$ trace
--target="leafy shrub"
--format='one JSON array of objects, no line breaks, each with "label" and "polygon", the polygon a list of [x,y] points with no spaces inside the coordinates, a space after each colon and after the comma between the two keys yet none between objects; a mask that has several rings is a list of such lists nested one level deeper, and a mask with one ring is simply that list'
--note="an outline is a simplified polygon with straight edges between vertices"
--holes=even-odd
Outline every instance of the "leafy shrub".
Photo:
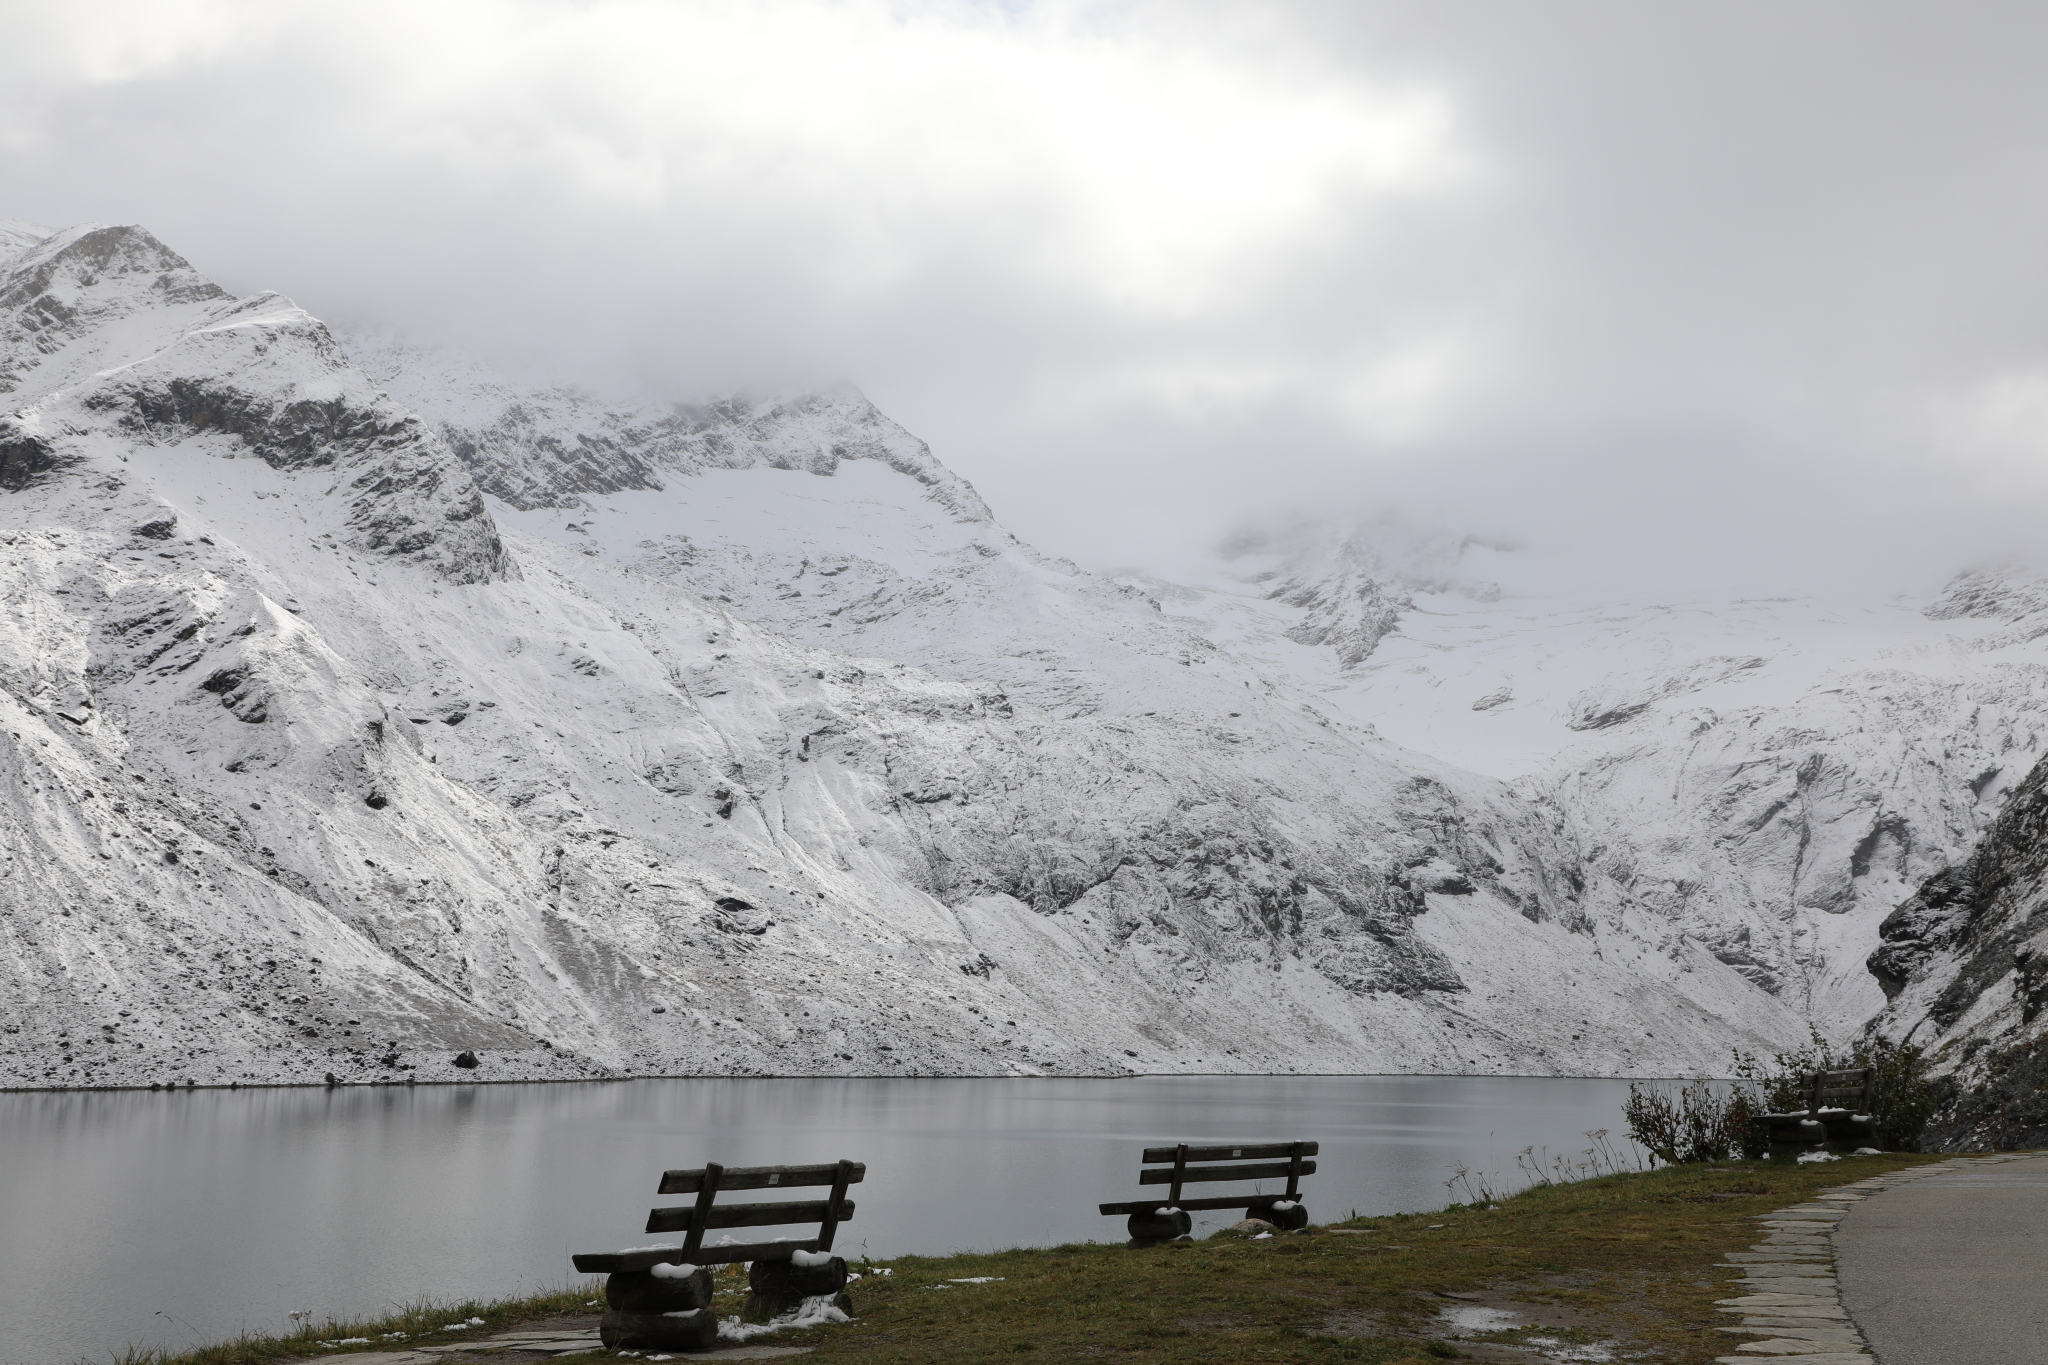
[{"label": "leafy shrub", "polygon": [[1877,1068],[1871,1109],[1877,1124],[1877,1143],[1884,1150],[1920,1152],[1928,1123],[1939,1105],[1939,1087],[1926,1076],[1926,1063],[1921,1048],[1881,1043],[1873,1047],[1858,1047],[1859,1063]]},{"label": "leafy shrub", "polygon": [[1803,1110],[1805,1081],[1813,1072],[1869,1067],[1875,1071],[1870,1107],[1878,1146],[1884,1150],[1917,1151],[1939,1098],[1936,1086],[1928,1080],[1922,1049],[1865,1038],[1848,1053],[1837,1053],[1815,1029],[1804,1047],[1775,1054],[1769,1063],[1740,1049],[1734,1052],[1734,1081],[1721,1085],[1698,1081],[1679,1087],[1632,1084],[1624,1110],[1632,1139],[1669,1164],[1762,1156],[1765,1152],[1763,1127],[1753,1121],[1760,1115]]},{"label": "leafy shrub", "polygon": [[1668,1164],[1723,1160],[1747,1150],[1753,1126],[1752,1094],[1745,1086],[1696,1081],[1674,1089],[1667,1085],[1632,1083],[1624,1111],[1631,1139]]}]

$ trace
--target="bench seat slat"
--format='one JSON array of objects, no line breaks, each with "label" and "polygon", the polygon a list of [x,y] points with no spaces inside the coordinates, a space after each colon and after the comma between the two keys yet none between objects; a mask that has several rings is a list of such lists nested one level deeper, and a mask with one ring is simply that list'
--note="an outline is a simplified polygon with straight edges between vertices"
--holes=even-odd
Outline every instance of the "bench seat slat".
[{"label": "bench seat slat", "polygon": [[[794,1250],[819,1251],[817,1237],[808,1240],[702,1247],[687,1258],[691,1264],[712,1265],[747,1261],[788,1259]],[[686,1261],[682,1248],[574,1255],[571,1262],[579,1273],[604,1274],[645,1270],[656,1264],[678,1264]]]},{"label": "bench seat slat", "polygon": [[[1284,1194],[1225,1196],[1183,1199],[1171,1206],[1190,1211],[1242,1208],[1247,1210],[1264,1207],[1287,1198]],[[1103,1215],[1149,1213],[1168,1206],[1163,1200],[1103,1203],[1098,1207]]]},{"label": "bench seat slat", "polygon": [[[799,1223],[819,1223],[825,1218],[829,1200],[713,1205],[705,1221],[705,1229],[770,1226]],[[645,1229],[647,1233],[688,1231],[694,1224],[694,1209],[691,1205],[651,1209]],[[841,1200],[839,1222],[851,1221],[856,1205],[849,1200]]]},{"label": "bench seat slat", "polygon": [[[1229,1160],[1256,1160],[1289,1157],[1295,1153],[1297,1143],[1255,1143],[1188,1147],[1186,1160],[1192,1163]],[[1173,1163],[1176,1159],[1177,1147],[1169,1146],[1143,1149],[1141,1164]],[[1299,1144],[1300,1154],[1305,1157],[1319,1154],[1319,1142],[1308,1141]]]},{"label": "bench seat slat", "polygon": [[[1285,1162],[1235,1165],[1214,1165],[1186,1168],[1181,1176],[1183,1185],[1257,1179],[1286,1179],[1290,1173],[1290,1163]],[[1144,1169],[1139,1176],[1139,1184],[1171,1184],[1175,1175],[1171,1168]],[[1302,1160],[1298,1173],[1304,1176],[1316,1173],[1316,1163],[1312,1160]]]},{"label": "bench seat slat", "polygon": [[572,1255],[572,1264],[579,1273],[597,1274],[645,1270],[656,1264],[680,1264],[686,1260],[681,1247],[668,1250],[646,1250],[578,1254]]},{"label": "bench seat slat", "polygon": [[702,1247],[695,1257],[698,1264],[726,1264],[744,1261],[765,1261],[788,1260],[794,1251],[818,1252],[821,1238],[813,1237],[808,1239],[789,1242],[773,1242]]},{"label": "bench seat slat", "polygon": [[[729,1191],[833,1185],[838,1175],[838,1163],[794,1166],[732,1167],[725,1169],[718,1185],[718,1191]],[[699,1192],[703,1187],[704,1169],[666,1171],[658,1188],[658,1194],[687,1194]],[[850,1163],[849,1184],[864,1181],[865,1163]]]}]

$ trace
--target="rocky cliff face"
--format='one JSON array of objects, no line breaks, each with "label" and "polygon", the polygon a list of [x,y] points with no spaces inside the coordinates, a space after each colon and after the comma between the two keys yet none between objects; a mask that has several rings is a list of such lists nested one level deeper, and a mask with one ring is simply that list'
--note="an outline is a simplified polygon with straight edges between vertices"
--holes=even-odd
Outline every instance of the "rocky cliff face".
[{"label": "rocky cliff face", "polygon": [[1881,944],[1868,958],[1868,967],[1889,1000],[1872,1028],[1895,1041],[1917,1043],[1949,1066],[1968,1065],[1986,1053],[2035,1042],[2048,1024],[2048,842],[2048,766],[2037,766],[2024,780],[1974,851],[1926,880],[1880,927]]},{"label": "rocky cliff face", "polygon": [[1949,1098],[1930,1125],[1929,1142],[1949,1151],[2030,1148],[2048,1141],[2048,930],[2048,760],[2029,773],[1977,846],[1965,857],[1926,880],[1880,927],[1880,944],[1867,963],[1889,1000],[1869,1029],[1876,1036],[1923,1047],[1937,1069],[1950,1075]]},{"label": "rocky cliff face", "polygon": [[474,1053],[478,1075],[1108,1073],[1130,1070],[1475,1070],[1636,1074],[1713,1067],[1728,1047],[1789,1040],[1799,1022],[1584,861],[1554,813],[1503,786],[1389,744],[1125,588],[1040,556],[1002,531],[970,489],[855,393],[663,410],[446,382],[359,346],[367,370],[315,320],[276,295],[230,300],[138,228],[57,232],[3,260],[10,477],[0,498],[0,1083],[38,1085],[447,1077],[457,1052]]}]

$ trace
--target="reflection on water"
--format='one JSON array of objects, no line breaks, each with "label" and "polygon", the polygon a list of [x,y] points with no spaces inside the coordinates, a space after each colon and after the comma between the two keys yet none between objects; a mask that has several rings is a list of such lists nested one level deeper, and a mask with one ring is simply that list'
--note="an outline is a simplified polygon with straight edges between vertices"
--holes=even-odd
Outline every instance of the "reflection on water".
[{"label": "reflection on water", "polygon": [[1135,1198],[1139,1147],[1168,1140],[1320,1139],[1320,1172],[1303,1183],[1313,1218],[1442,1206],[1453,1165],[1510,1173],[1523,1146],[1578,1151],[1586,1129],[1616,1127],[1626,1083],[1583,1079],[1289,1076],[1060,1080],[697,1080],[601,1084],[0,1095],[0,1363],[34,1365],[108,1355],[130,1345],[171,1346],[278,1328],[295,1309],[350,1317],[414,1297],[497,1297],[569,1280],[569,1254],[634,1244],[643,1227],[661,1170],[717,1160],[727,1165],[864,1160],[870,1171],[837,1248],[880,1255],[1122,1238],[1122,1220],[1097,1215],[1096,1202]]}]

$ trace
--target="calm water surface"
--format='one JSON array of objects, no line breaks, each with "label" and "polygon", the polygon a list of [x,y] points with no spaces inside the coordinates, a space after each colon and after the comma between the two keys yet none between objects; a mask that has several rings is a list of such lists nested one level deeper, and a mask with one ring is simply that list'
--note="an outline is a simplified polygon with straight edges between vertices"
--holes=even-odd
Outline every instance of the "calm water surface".
[{"label": "calm water surface", "polygon": [[[569,1254],[638,1243],[653,1195],[662,1169],[863,1159],[869,1172],[836,1249],[882,1255],[1123,1239],[1122,1220],[1097,1215],[1096,1202],[1137,1197],[1138,1149],[1149,1142],[1320,1139],[1320,1172],[1303,1183],[1313,1219],[1443,1206],[1452,1166],[1512,1174],[1520,1148],[1584,1149],[1587,1129],[1617,1128],[1626,1083],[1605,1080],[1441,1077],[1203,1077],[1102,1080],[719,1080],[560,1085],[0,1095],[0,1365],[104,1359],[130,1345],[172,1347],[282,1326],[293,1309],[349,1318],[420,1296],[493,1298],[570,1280]],[[1235,1217],[1208,1214],[1196,1233]]]}]

